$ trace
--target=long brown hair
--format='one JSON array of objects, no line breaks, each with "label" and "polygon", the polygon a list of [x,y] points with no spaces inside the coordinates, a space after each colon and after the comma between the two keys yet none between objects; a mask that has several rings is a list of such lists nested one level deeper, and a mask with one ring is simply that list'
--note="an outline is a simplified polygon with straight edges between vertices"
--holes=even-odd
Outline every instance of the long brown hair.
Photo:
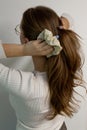
[{"label": "long brown hair", "polygon": [[59,40],[61,45],[63,49],[58,56],[53,56],[47,59],[47,65],[48,67],[47,72],[49,84],[50,94],[50,103],[53,109],[53,114],[52,116],[54,117],[58,114],[65,114],[69,116],[69,117],[73,115],[73,112],[75,112],[74,103],[74,98],[73,94],[74,90],[74,87],[82,85],[82,69],[81,71],[82,64],[81,57],[79,53],[80,48],[80,44],[79,39],[77,34],[71,30],[69,30],[61,29],[60,26],[62,26],[62,22],[59,16],[51,9],[47,7],[42,6],[38,6],[34,8],[30,8],[24,12],[21,24],[21,27],[25,36],[26,37],[30,40],[38,39],[37,38],[37,36],[45,29],[46,29],[50,30],[53,34],[54,35],[59,35]]}]

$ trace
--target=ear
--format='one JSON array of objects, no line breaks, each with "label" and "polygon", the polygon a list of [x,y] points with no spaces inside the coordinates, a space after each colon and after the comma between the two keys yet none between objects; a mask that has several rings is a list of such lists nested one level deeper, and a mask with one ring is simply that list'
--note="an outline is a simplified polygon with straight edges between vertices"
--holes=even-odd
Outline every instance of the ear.
[{"label": "ear", "polygon": [[24,42],[25,44],[30,41],[29,40],[28,38],[24,38]]},{"label": "ear", "polygon": [[27,38],[22,34],[20,34],[20,40],[22,44],[27,44],[25,43],[29,42],[29,39]]}]

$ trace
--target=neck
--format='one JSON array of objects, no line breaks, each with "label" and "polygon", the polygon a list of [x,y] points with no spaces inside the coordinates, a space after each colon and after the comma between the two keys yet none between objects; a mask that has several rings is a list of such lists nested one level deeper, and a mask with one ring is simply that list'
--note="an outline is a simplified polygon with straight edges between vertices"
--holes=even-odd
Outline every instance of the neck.
[{"label": "neck", "polygon": [[36,71],[38,71],[42,72],[46,71],[46,58],[44,57],[38,56],[34,56],[33,58],[32,56],[34,65]]}]

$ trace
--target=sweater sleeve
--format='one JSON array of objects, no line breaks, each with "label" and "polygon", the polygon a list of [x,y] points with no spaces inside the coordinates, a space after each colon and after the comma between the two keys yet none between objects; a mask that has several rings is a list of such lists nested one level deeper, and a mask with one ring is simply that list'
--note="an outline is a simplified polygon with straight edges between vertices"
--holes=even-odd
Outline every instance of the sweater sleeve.
[{"label": "sweater sleeve", "polygon": [[[10,93],[18,95],[22,95],[28,90],[26,90],[28,85],[30,85],[34,77],[34,74],[31,72],[29,72],[27,73],[20,70],[15,70],[17,69],[10,68],[0,63],[0,86],[1,86]],[[4,52],[4,50],[1,44],[0,45],[0,59],[2,58],[6,58],[6,56]]]},{"label": "sweater sleeve", "polygon": [[1,43],[2,43],[0,39],[0,59],[5,58],[6,58],[6,55],[4,51],[3,47]]},{"label": "sweater sleeve", "polygon": [[32,83],[33,83],[34,75],[32,72],[28,72],[28,73],[18,70],[17,70],[10,68],[7,67],[2,64],[0,64],[0,86],[3,86],[5,90],[7,90],[9,93],[18,95],[23,96],[24,92],[25,94],[27,90],[27,86],[29,89],[29,85],[30,87]]}]

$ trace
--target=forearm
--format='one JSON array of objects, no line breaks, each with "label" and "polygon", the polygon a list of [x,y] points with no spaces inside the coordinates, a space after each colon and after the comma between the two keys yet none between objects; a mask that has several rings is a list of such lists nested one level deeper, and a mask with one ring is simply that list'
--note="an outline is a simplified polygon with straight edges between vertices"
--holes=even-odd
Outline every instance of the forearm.
[{"label": "forearm", "polygon": [[6,55],[6,57],[12,57],[27,56],[45,56],[49,54],[53,51],[53,48],[43,41],[42,43],[41,40],[33,40],[35,41],[31,41],[26,44],[4,44],[6,43],[2,44],[4,51]]},{"label": "forearm", "polygon": [[7,57],[15,57],[24,56],[23,49],[24,45],[18,44],[2,44],[4,50]]}]

